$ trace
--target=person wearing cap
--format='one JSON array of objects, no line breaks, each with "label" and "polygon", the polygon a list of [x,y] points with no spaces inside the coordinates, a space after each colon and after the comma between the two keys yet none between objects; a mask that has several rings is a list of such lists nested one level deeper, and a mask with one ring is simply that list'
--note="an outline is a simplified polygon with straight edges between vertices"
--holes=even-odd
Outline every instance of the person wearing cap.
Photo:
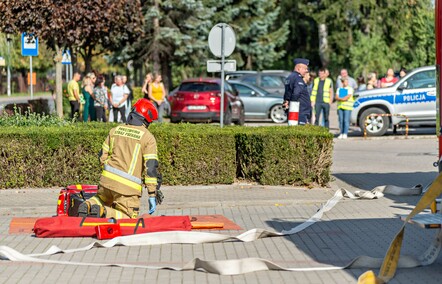
[{"label": "person wearing cap", "polygon": [[309,59],[297,58],[293,60],[294,64],[294,70],[289,76],[286,80],[285,85],[284,101],[283,106],[287,110],[290,101],[295,101],[299,102],[299,125],[304,125],[310,122],[312,108],[311,106],[311,102],[307,84],[305,83],[303,78],[308,71]]},{"label": "person wearing cap", "polygon": [[78,209],[78,217],[102,217],[119,219],[126,218],[138,218],[143,183],[146,187],[149,197],[149,215],[155,212],[157,203],[156,199],[158,192],[157,188],[160,177],[158,170],[158,160],[156,139],[147,128],[153,121],[158,119],[158,112],[153,103],[146,99],[142,98],[135,103],[132,110],[129,114],[126,125],[120,125],[111,129],[108,136],[104,142],[100,154],[100,162],[103,167],[101,175],[97,194],[81,204]]}]

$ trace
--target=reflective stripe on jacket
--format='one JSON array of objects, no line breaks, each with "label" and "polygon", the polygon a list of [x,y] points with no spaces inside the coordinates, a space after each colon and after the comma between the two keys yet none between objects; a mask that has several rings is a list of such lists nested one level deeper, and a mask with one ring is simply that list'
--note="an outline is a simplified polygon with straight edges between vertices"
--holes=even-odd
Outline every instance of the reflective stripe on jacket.
[{"label": "reflective stripe on jacket", "polygon": [[[323,102],[326,103],[330,103],[330,89],[332,84],[332,80],[330,78],[326,78],[324,83],[323,90]],[[315,103],[320,80],[319,76],[318,78],[315,78],[313,87],[312,92],[311,99],[312,103]]]},{"label": "reflective stripe on jacket", "polygon": [[[145,157],[157,157],[157,149],[155,137],[143,126],[125,125],[119,125],[111,130],[102,147],[102,155],[100,158],[101,163],[104,165],[100,180],[100,184],[110,189],[123,195],[137,195],[141,196],[142,190],[143,179],[146,172],[146,168]],[[148,187],[156,188],[157,178],[149,178],[148,183],[145,182]]]},{"label": "reflective stripe on jacket", "polygon": [[[351,95],[348,100],[344,101],[338,101],[338,105],[337,103],[338,109],[349,110],[353,110],[354,102],[354,96],[353,98],[354,91],[352,87],[348,86],[344,88],[348,90],[348,93],[351,93]],[[339,88],[337,91],[337,94],[339,94]]]}]

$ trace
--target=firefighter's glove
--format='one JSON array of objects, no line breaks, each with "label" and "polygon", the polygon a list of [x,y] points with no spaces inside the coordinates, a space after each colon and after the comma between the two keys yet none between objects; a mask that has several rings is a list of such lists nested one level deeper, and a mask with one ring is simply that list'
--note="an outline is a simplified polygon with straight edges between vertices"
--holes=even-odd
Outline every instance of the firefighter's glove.
[{"label": "firefighter's glove", "polygon": [[161,190],[159,189],[157,189],[156,198],[156,204],[159,205],[157,204],[162,204],[164,197],[164,196]]},{"label": "firefighter's glove", "polygon": [[156,197],[149,197],[149,213],[150,215],[154,213],[156,209]]}]

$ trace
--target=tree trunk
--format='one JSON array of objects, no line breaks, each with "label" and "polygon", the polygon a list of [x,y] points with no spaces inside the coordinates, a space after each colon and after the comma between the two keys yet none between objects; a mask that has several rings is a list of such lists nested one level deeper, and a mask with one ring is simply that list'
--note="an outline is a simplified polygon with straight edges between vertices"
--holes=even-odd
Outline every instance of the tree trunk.
[{"label": "tree trunk", "polygon": [[247,60],[245,68],[247,70],[252,70],[252,57],[253,56],[249,55],[247,56]]},{"label": "tree trunk", "polygon": [[63,116],[63,104],[62,99],[63,101],[62,84],[62,50],[57,44],[56,47],[56,54],[54,58],[55,63],[56,67],[55,93],[56,99],[56,108],[57,114],[61,119]]},{"label": "tree trunk", "polygon": [[167,92],[172,88],[171,68],[168,63],[168,60],[164,58],[162,58],[161,61],[161,67],[162,73],[163,83],[165,87]]},{"label": "tree trunk", "polygon": [[[153,21],[153,26],[154,30],[153,37],[153,48],[152,52],[153,70],[154,73],[159,73],[160,69],[160,60],[158,42],[160,38],[160,31],[159,18],[154,16]],[[158,0],[154,0],[154,4],[156,11],[160,12],[159,11],[159,5]]]},{"label": "tree trunk", "polygon": [[319,54],[321,61],[323,67],[327,67],[329,63],[330,58],[329,54],[328,37],[328,29],[326,24],[323,23],[318,25],[319,43]]},{"label": "tree trunk", "polygon": [[85,55],[83,59],[84,59],[85,65],[85,73],[87,74],[91,72],[92,71],[92,67],[91,63],[92,59],[92,52],[90,48],[89,50],[85,50]]},{"label": "tree trunk", "polygon": [[3,83],[2,80],[3,82],[2,74],[0,71],[0,94],[3,94]]}]

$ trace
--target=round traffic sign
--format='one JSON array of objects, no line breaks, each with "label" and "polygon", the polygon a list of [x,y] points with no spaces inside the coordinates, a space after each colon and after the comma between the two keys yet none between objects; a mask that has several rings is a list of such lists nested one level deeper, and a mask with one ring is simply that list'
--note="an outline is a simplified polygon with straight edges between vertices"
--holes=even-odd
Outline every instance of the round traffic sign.
[{"label": "round traffic sign", "polygon": [[[224,56],[226,57],[230,56],[233,52],[235,48],[236,43],[236,39],[235,34],[233,30],[228,24],[222,23],[217,23],[211,30],[209,34],[208,41],[210,50],[214,56],[221,58],[222,56],[222,38],[224,45]],[[224,37],[222,36],[224,29]]]}]

